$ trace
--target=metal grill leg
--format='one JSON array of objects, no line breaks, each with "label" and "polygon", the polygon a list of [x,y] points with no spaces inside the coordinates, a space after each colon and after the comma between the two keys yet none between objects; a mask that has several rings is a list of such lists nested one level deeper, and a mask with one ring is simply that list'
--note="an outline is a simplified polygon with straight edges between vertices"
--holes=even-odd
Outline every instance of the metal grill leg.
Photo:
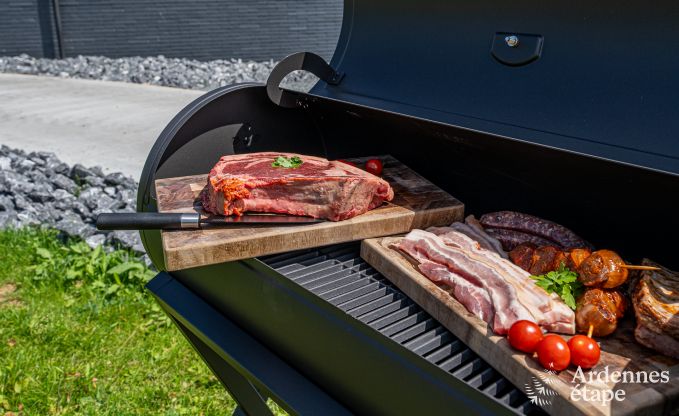
[{"label": "metal grill leg", "polygon": [[234,416],[244,415],[251,416],[274,416],[266,404],[266,400],[252,384],[232,367],[222,359],[210,348],[189,331],[179,322],[175,320],[175,322],[181,331],[199,352],[208,366],[212,371],[220,380],[238,404],[238,406],[233,413]]}]

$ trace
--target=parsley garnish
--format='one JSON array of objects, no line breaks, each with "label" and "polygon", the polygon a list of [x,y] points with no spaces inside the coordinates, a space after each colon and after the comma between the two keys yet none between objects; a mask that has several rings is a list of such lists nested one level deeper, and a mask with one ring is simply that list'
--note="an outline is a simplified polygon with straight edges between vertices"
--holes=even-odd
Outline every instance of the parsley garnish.
[{"label": "parsley garnish", "polygon": [[549,293],[557,293],[570,308],[576,310],[576,300],[580,295],[584,288],[583,284],[579,281],[577,273],[568,269],[562,262],[560,266],[556,271],[552,271],[544,275],[530,277],[535,280],[537,285]]},{"label": "parsley garnish", "polygon": [[300,166],[303,162],[301,158],[295,156],[288,158],[283,156],[279,156],[274,159],[274,161],[271,166],[277,168],[277,167],[290,168],[296,168]]}]

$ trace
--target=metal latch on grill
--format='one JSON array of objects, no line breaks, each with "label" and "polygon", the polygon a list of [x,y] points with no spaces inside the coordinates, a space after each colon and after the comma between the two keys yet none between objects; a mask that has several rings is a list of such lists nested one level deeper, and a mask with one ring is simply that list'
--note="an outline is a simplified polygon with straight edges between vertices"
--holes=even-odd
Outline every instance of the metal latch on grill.
[{"label": "metal latch on grill", "polygon": [[525,65],[538,59],[541,55],[543,44],[543,38],[541,35],[498,32],[494,35],[491,48],[491,53],[494,58],[501,63],[511,66],[518,66]]}]

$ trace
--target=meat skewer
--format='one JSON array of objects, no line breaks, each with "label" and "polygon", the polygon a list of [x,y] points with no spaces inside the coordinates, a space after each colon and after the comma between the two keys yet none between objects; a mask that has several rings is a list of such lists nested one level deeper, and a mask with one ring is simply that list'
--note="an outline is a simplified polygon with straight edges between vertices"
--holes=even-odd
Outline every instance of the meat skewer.
[{"label": "meat skewer", "polygon": [[585,286],[598,286],[600,282],[602,287],[608,289],[620,286],[627,281],[628,275],[628,270],[659,270],[651,266],[641,266],[625,264],[624,260],[617,254],[610,250],[599,250],[594,252],[581,263],[577,270],[581,280]]},{"label": "meat skewer", "polygon": [[654,271],[658,271],[663,270],[659,267],[651,266],[636,265],[632,265],[624,264],[619,266],[621,267],[630,270],[639,270]]},{"label": "meat skewer", "polygon": [[622,294],[616,290],[605,290],[597,288],[588,289],[578,298],[576,312],[576,326],[578,332],[589,332],[590,328],[595,336],[606,336],[614,332],[617,327],[617,322],[623,316],[627,306],[627,302]]},{"label": "meat skewer", "polygon": [[[588,249],[574,249],[569,252],[561,252],[553,246],[537,247],[531,244],[522,244],[509,253],[510,259],[519,266],[535,275],[544,274],[558,269],[564,264],[570,269],[578,272],[578,278],[588,289],[578,298],[576,306],[576,327],[578,332],[586,332],[590,327],[596,336],[606,336],[616,330],[618,321],[624,314],[627,302],[620,291],[610,289],[618,287],[628,280],[628,268],[623,259],[611,250],[599,250],[591,253]],[[645,269],[653,266],[639,266]]]},{"label": "meat skewer", "polygon": [[616,253],[610,250],[599,250],[594,252],[582,262],[580,266],[577,270],[579,276],[579,280],[586,286],[591,287],[601,287],[606,289],[610,289],[619,286],[627,281],[628,275],[627,269],[621,267],[624,263],[623,259]]},{"label": "meat skewer", "polygon": [[618,254],[610,250],[600,250],[593,252],[583,248],[579,248],[564,252],[553,246],[538,247],[530,243],[525,243],[518,246],[509,253],[510,260],[533,275],[542,275],[559,269],[563,264],[571,270],[578,273],[580,281],[587,287],[600,287],[606,289],[610,289],[620,286],[628,280],[628,270],[640,269],[645,270],[658,270],[652,266],[645,266],[627,265]]}]

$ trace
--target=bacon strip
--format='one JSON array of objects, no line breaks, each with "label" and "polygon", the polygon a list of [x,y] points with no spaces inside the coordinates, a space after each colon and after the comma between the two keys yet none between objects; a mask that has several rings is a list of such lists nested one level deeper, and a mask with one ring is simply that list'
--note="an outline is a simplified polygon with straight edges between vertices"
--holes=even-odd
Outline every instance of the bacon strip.
[{"label": "bacon strip", "polygon": [[454,297],[460,301],[467,309],[467,310],[487,323],[491,323],[495,313],[491,298],[486,290],[479,285],[473,283],[458,274],[452,272],[445,266],[425,259],[418,267],[421,272],[431,280],[435,282],[442,283],[452,288]]},{"label": "bacon strip", "polygon": [[495,238],[486,232],[484,228],[481,224],[473,215],[470,215],[465,218],[465,224],[475,231],[486,241],[493,247],[492,251],[496,251],[502,257],[506,259],[508,258],[507,252],[503,250],[502,244],[499,240]]},{"label": "bacon strip", "polygon": [[[445,267],[450,272],[462,278],[470,284],[484,289],[490,298],[494,312],[492,323],[493,331],[503,335],[515,321],[523,319],[531,320],[547,330],[571,333],[575,333],[574,313],[559,299],[555,299],[534,284],[524,271],[489,251],[481,248],[478,243],[461,233],[453,231],[444,234],[443,238],[422,230],[413,230],[402,241],[399,247],[417,259],[426,260]],[[460,295],[453,295],[473,313],[479,310],[479,294],[474,300],[475,304],[471,304],[469,300],[465,299],[460,288]],[[427,265],[421,271],[432,280],[439,278],[434,274],[442,274],[441,268]]]},{"label": "bacon strip", "polygon": [[509,282],[516,287],[519,300],[536,318],[535,322],[548,331],[558,332],[573,333],[575,328],[573,311],[554,293],[550,294],[535,284],[529,273],[509,261],[502,259],[490,252],[479,247],[467,236],[457,232],[450,232],[440,236],[446,245],[456,247],[466,251],[467,255],[472,259],[486,263],[495,268],[506,277]]}]

